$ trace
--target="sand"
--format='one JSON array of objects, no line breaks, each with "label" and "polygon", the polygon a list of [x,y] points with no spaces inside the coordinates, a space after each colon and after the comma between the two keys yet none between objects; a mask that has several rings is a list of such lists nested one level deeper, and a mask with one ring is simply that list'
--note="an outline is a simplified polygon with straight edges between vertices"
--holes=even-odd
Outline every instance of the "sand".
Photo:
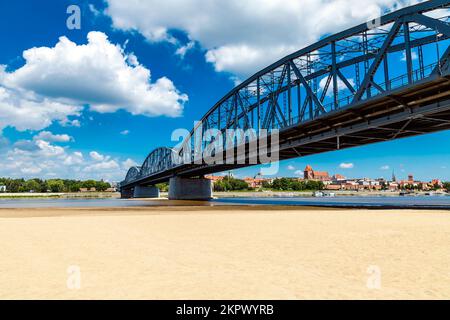
[{"label": "sand", "polygon": [[0,209],[0,299],[293,299],[450,299],[450,216],[448,211],[300,209],[293,210],[271,208],[246,210],[242,208],[217,207],[213,208],[196,208],[96,209]]}]

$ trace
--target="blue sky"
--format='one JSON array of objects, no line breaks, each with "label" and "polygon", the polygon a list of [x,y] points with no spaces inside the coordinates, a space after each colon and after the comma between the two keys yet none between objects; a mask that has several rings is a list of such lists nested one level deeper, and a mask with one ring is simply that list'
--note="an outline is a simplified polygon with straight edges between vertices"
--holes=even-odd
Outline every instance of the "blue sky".
[{"label": "blue sky", "polygon": [[[48,178],[52,177],[121,179],[129,165],[142,162],[150,151],[159,146],[172,146],[171,135],[175,128],[190,128],[213,104],[234,87],[236,80],[241,80],[284,55],[318,39],[328,33],[354,25],[373,16],[373,11],[392,8],[397,1],[381,0],[350,1],[355,6],[340,6],[338,1],[318,1],[300,0],[285,12],[265,10],[267,1],[261,1],[256,30],[245,24],[252,9],[241,8],[232,0],[222,8],[212,4],[199,13],[197,0],[169,1],[163,6],[157,6],[154,0],[141,5],[125,6],[126,1],[109,0],[105,1],[28,1],[0,3],[0,35],[3,44],[0,55],[0,91],[0,176]],[[309,163],[313,168],[352,177],[390,177],[394,169],[400,179],[410,173],[421,179],[441,178],[450,181],[450,135],[449,131],[312,156],[281,163],[278,176],[294,176]],[[282,40],[283,24],[278,27],[280,16],[297,11],[299,17],[329,21],[302,36],[292,35]],[[66,8],[72,4],[80,5],[82,18],[80,30],[68,30]],[[326,10],[305,10],[306,4],[328,8],[343,19],[333,19]],[[259,170],[253,167],[235,172],[240,176],[254,176]],[[235,27],[231,26],[223,16],[235,16]],[[125,74],[123,82],[111,78],[117,74]],[[269,54],[262,49],[269,42],[273,49]],[[268,30],[267,34],[260,35],[260,29]],[[131,95],[130,88],[140,88]],[[74,56],[82,60],[73,63]],[[410,1],[400,1],[404,6]]]}]

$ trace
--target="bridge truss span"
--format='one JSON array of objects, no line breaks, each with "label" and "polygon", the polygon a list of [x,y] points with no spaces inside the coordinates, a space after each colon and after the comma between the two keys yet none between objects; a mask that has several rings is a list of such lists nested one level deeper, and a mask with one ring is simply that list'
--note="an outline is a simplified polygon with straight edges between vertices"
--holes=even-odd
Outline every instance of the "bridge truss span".
[{"label": "bridge truss span", "polygon": [[[422,81],[448,72],[448,47],[450,35],[448,1],[429,1],[418,5],[409,7],[387,15],[373,22],[366,23],[329,37],[294,53],[255,74],[226,95],[205,115],[198,126],[191,132],[192,137],[197,129],[205,131],[211,128],[217,128],[222,131],[229,129],[254,129],[258,132],[262,129],[283,129],[321,119],[336,111],[353,106],[358,106]],[[190,136],[185,143],[193,143]]]},{"label": "bridge truss span", "polygon": [[[442,130],[450,128],[450,1],[434,0],[425,2],[393,12],[371,22],[362,24],[323,39],[282,59],[258,72],[228,93],[209,110],[185,140],[182,150],[196,150],[194,136],[205,136],[206,131],[212,129],[224,133],[228,130],[253,130],[257,134],[278,130],[280,139],[280,160],[313,154]],[[162,157],[147,159],[141,169],[140,176],[133,183],[150,182],[157,173],[159,180],[174,175],[185,175],[194,176],[241,167],[243,165],[195,165],[190,161],[179,164],[169,163],[173,157],[173,150],[161,153]],[[200,152],[204,151],[212,141],[203,140]],[[224,134],[223,145],[230,145]],[[233,137],[232,145],[236,144]]]}]

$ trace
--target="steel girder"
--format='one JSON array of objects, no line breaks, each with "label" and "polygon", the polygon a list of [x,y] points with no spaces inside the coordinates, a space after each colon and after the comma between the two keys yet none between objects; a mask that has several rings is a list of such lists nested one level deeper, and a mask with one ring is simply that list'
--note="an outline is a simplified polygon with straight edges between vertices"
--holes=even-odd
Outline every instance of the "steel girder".
[{"label": "steel girder", "polygon": [[[270,131],[275,129],[288,131],[306,126],[313,121],[324,123],[325,119],[341,110],[350,110],[355,107],[383,97],[388,97],[401,106],[406,104],[398,96],[391,94],[403,88],[410,88],[445,75],[449,68],[450,54],[450,19],[449,15],[450,1],[433,0],[405,8],[388,14],[373,22],[365,23],[323,39],[280,60],[255,74],[228,93],[208,111],[184,142],[190,148],[184,148],[195,152],[194,137],[200,130],[217,129],[224,134],[227,129],[253,129],[258,133],[263,129]],[[151,153],[141,168],[140,178],[156,174],[177,166],[172,161],[174,151],[166,148],[160,148]],[[201,149],[207,148],[207,143],[203,143]],[[303,154],[295,150],[298,155]]]},{"label": "steel girder", "polygon": [[[449,55],[444,53],[448,46],[450,35],[449,14],[447,9],[450,5],[449,1],[436,0],[426,2],[388,14],[378,20],[378,24],[366,23],[329,37],[284,58],[252,76],[223,97],[202,119],[199,125],[194,128],[185,143],[192,143],[196,130],[205,130],[213,126],[223,132],[228,129],[243,129],[254,128],[257,132],[263,129],[282,129],[294,124],[299,125],[306,121],[319,118],[329,112],[366,100],[395,88],[402,87],[426,78],[439,71]],[[436,50],[440,56],[435,55]]]},{"label": "steel girder", "polygon": [[176,154],[172,149],[164,147],[160,147],[151,152],[146,159],[143,164],[140,172],[141,176],[146,176],[167,170],[171,168],[176,165],[176,161],[174,161],[174,157]]},{"label": "steel girder", "polygon": [[139,167],[133,166],[135,167],[131,167],[128,171],[126,177],[124,181],[124,184],[131,182],[140,178],[141,168]]}]

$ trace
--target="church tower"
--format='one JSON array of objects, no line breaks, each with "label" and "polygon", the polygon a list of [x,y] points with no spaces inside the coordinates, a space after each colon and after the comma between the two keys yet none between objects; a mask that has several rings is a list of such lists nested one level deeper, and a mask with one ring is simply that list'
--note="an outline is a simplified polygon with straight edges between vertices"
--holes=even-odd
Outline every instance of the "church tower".
[{"label": "church tower", "polygon": [[311,166],[309,165],[308,164],[304,170],[304,179],[307,180],[313,180],[314,178],[314,172]]}]

